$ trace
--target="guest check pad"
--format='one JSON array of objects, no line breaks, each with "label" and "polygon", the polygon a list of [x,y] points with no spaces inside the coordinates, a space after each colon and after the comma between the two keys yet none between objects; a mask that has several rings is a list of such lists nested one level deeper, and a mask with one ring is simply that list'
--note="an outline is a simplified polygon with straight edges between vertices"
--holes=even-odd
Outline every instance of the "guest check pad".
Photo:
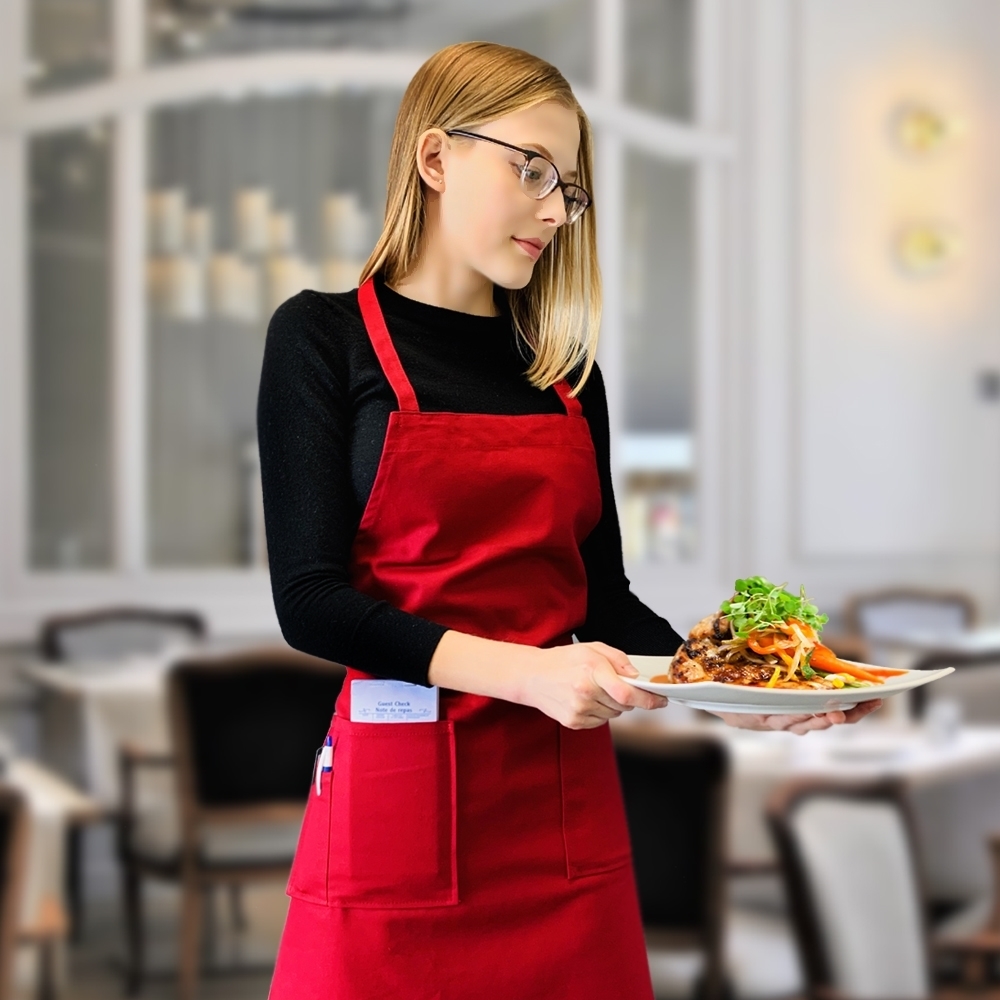
[{"label": "guest check pad", "polygon": [[400,681],[376,679],[356,679],[351,682],[351,722],[384,723],[409,723],[437,721],[439,710],[438,688],[419,685]]}]

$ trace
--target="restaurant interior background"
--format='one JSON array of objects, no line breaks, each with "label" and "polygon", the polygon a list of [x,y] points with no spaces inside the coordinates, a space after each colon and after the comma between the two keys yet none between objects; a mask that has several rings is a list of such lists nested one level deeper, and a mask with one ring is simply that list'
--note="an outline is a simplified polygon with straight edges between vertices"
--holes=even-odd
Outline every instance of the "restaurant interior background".
[{"label": "restaurant interior background", "polygon": [[[635,594],[685,632],[751,573],[800,587],[828,614],[830,643],[857,659],[909,667],[955,665],[924,697],[899,696],[862,724],[807,736],[741,732],[680,706],[615,730],[629,816],[646,868],[637,867],[657,996],[797,997],[833,985],[847,996],[916,997],[963,978],[978,990],[997,975],[992,859],[1000,829],[1000,161],[1000,5],[988,0],[38,0],[0,3],[0,538],[0,996],[190,996],[263,998],[287,900],[283,892],[318,735],[307,734],[300,797],[247,780],[234,792],[224,774],[252,775],[250,735],[214,704],[244,704],[246,720],[267,726],[268,670],[293,672],[313,695],[338,677],[283,650],[268,583],[253,412],[264,337],[273,309],[301,289],[350,290],[379,232],[393,119],[406,83],[429,53],[455,40],[486,39],[525,48],[555,63],[571,81],[597,132],[596,202],[605,297],[599,358],[608,388],[615,481],[627,571]],[[244,678],[216,703],[197,677]],[[241,748],[237,758],[214,755],[212,739]],[[81,621],[80,614],[125,607],[128,614]]]}]

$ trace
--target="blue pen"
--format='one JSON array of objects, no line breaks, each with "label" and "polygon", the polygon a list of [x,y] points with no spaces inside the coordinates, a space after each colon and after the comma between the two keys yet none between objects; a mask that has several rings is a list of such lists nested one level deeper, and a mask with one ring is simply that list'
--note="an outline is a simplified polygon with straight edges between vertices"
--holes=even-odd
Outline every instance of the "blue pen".
[{"label": "blue pen", "polygon": [[319,755],[319,764],[316,770],[316,796],[321,795],[322,787],[322,774],[332,772],[333,768],[333,743],[332,736],[328,735],[325,739]]}]

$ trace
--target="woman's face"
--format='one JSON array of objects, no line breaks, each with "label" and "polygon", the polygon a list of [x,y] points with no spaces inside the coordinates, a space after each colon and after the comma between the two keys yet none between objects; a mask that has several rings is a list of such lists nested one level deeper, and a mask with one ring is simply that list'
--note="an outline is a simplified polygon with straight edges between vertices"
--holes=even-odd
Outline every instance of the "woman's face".
[{"label": "woman's face", "polygon": [[[504,288],[523,288],[529,281],[538,255],[520,241],[540,241],[542,254],[566,218],[563,194],[558,186],[542,200],[532,199],[520,186],[519,172],[524,156],[494,143],[454,136],[444,138],[440,154],[438,184],[429,185],[438,197],[439,248],[456,263],[463,263]],[[539,153],[555,164],[564,182],[575,182],[580,135],[575,112],[551,101],[511,114],[470,130]]]}]

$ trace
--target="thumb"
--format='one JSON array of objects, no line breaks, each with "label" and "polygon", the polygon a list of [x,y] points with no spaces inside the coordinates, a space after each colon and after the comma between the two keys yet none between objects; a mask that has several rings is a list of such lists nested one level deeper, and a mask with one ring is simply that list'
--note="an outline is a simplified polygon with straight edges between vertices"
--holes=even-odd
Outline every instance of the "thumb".
[{"label": "thumb", "polygon": [[615,668],[615,673],[619,674],[623,677],[639,677],[639,671],[632,666],[632,661],[626,656],[620,660],[616,657],[610,664]]},{"label": "thumb", "polygon": [[591,642],[590,645],[603,655],[612,665],[616,673],[622,676],[633,677],[639,676],[639,671],[633,666],[626,653],[603,642]]}]

